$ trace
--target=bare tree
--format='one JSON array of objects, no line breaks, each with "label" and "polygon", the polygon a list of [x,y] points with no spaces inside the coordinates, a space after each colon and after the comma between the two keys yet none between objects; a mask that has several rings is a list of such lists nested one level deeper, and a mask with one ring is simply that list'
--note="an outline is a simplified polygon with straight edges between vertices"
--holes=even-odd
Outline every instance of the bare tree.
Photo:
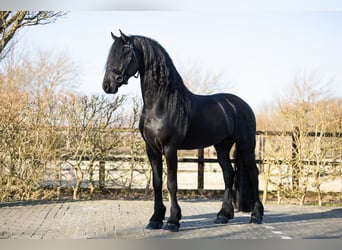
[{"label": "bare tree", "polygon": [[278,105],[277,109],[271,111],[270,115],[263,114],[259,119],[263,122],[263,126],[271,130],[292,132],[292,137],[284,134],[283,139],[275,137],[266,139],[265,159],[272,162],[265,171],[265,180],[278,186],[278,200],[280,201],[287,196],[296,197],[301,205],[304,204],[309,189],[316,188],[318,203],[322,204],[321,192],[320,187],[322,183],[332,179],[340,172],[341,166],[333,166],[327,162],[334,162],[341,157],[341,143],[339,139],[333,136],[329,137],[323,136],[328,132],[341,132],[341,108],[337,105],[342,101],[338,98],[334,99],[330,97],[331,82],[325,80],[314,73],[307,74],[302,73],[296,75],[292,84],[284,95],[278,99]]},{"label": "bare tree", "polygon": [[[52,57],[46,54],[38,54],[36,61],[28,57],[24,57],[17,61],[7,58],[0,73],[0,140],[2,143],[0,145],[1,199],[33,199],[45,197],[48,195],[43,187],[48,184],[45,182],[47,173],[51,170],[50,166],[59,156],[59,150],[63,144],[61,137],[58,131],[63,123],[60,118],[59,106],[61,102],[60,97],[63,84],[74,81],[74,75],[69,75],[64,66],[69,64],[68,58],[64,57]],[[58,71],[60,76],[55,76]]]},{"label": "bare tree", "polygon": [[0,60],[6,57],[7,54],[13,49],[14,43],[13,44],[14,38],[18,31],[22,28],[37,25],[44,25],[54,23],[57,19],[66,15],[66,12],[40,11],[0,11]]},{"label": "bare tree", "polygon": [[113,99],[103,96],[72,96],[64,98],[62,107],[66,120],[65,135],[66,133],[67,143],[63,153],[66,157],[67,163],[72,167],[74,182],[73,187],[73,199],[79,199],[81,186],[85,180],[89,181],[91,191],[90,196],[95,188],[93,177],[93,173],[95,161],[100,161],[105,159],[118,145],[119,135],[112,130],[117,127],[120,122],[121,117],[118,113],[119,109],[123,102],[125,96],[118,96]]},{"label": "bare tree", "polygon": [[[142,102],[138,97],[134,97],[133,99],[131,116],[128,123],[129,135],[127,139],[128,143],[129,151],[131,158],[129,165],[130,165],[128,181],[128,190],[131,189],[134,182],[136,172],[140,174],[144,174],[146,177],[146,185],[145,194],[146,196],[151,182],[151,174],[152,176],[150,164],[145,164],[148,163],[145,150],[145,142],[143,141],[139,131],[137,130],[140,116],[140,113],[142,109]],[[142,158],[145,160],[141,161],[141,159]]]},{"label": "bare tree", "polygon": [[[221,73],[214,73],[216,72],[211,73],[203,71],[199,65],[193,64],[192,65],[188,65],[182,68],[182,77],[185,84],[190,90],[197,94],[212,94],[223,90],[222,85],[222,78],[223,74]],[[230,83],[229,83],[224,86],[230,85]]]}]

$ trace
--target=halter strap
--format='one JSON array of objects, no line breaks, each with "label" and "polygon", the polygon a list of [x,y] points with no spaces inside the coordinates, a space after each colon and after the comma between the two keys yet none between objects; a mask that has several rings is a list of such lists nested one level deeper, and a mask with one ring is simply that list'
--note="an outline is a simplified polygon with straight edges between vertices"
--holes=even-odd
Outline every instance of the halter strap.
[{"label": "halter strap", "polygon": [[[128,66],[131,62],[132,60],[132,53],[134,58],[135,63],[139,66],[137,57],[134,51],[134,48],[132,44],[128,44],[130,45],[124,45],[124,47],[129,47],[131,51],[128,57],[128,60],[123,70],[121,71],[113,67],[108,67],[108,71],[109,70],[113,72],[117,75],[115,78],[116,82],[121,85],[123,84],[127,84],[127,82],[130,77],[126,73]],[[137,79],[139,75],[139,71],[137,71],[133,76]]]}]

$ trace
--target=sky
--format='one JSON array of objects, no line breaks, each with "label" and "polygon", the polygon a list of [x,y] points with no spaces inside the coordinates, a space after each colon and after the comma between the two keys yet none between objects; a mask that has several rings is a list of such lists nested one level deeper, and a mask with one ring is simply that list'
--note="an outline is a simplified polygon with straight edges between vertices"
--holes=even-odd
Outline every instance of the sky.
[{"label": "sky", "polygon": [[[129,11],[82,11],[78,10],[70,11],[66,17],[52,24],[27,28],[20,31],[18,46],[33,53],[41,49],[65,53],[80,67],[80,75],[78,91],[87,94],[103,94],[102,83],[107,56],[113,40],[110,35],[111,31],[118,35],[120,29],[127,34],[147,36],[159,42],[168,52],[180,72],[188,66],[195,65],[205,74],[222,74],[219,83],[220,92],[229,92],[240,96],[256,110],[275,101],[289,86],[298,72],[317,72],[324,79],[332,79],[335,87],[333,93],[335,97],[342,97],[342,11],[305,11],[271,10],[223,10],[217,9],[144,11],[139,10]],[[138,80],[130,79],[129,84],[121,87],[119,93],[133,96],[140,95],[140,85]]]}]

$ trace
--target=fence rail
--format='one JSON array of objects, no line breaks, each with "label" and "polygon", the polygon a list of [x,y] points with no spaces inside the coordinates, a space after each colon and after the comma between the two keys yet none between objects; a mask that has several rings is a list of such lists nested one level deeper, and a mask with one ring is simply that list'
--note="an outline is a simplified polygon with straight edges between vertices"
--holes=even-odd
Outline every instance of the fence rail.
[{"label": "fence rail", "polygon": [[[297,132],[289,131],[258,131],[257,130],[256,135],[277,136],[292,136]],[[308,132],[304,134],[304,136],[315,137],[321,136],[326,137],[338,137],[338,138],[342,137],[342,132],[322,132],[324,133],[318,132]]]},{"label": "fence rail", "polygon": [[[298,164],[295,160],[297,157],[298,151],[297,138],[300,136],[298,131],[295,130],[294,132],[284,131],[257,131],[256,136],[288,136],[292,138],[291,149],[292,152],[291,159],[284,160],[278,159],[256,159],[256,164],[262,165],[265,164],[276,164],[280,165],[285,164]],[[218,163],[217,158],[205,157],[204,148],[202,148],[197,150],[197,157],[190,157],[178,156],[178,163],[197,163],[197,189],[202,190],[204,189],[204,171],[206,163]],[[105,185],[105,168],[104,166],[106,161],[129,162],[133,160],[137,162],[145,162],[147,158],[136,156],[112,156],[107,158],[100,161],[99,174],[99,185],[102,189]],[[301,164],[311,165],[315,165],[319,163],[329,164],[333,166],[341,165],[342,159],[338,160],[325,159],[325,160],[318,162],[314,160],[305,160],[301,160]],[[311,132],[307,132],[304,136],[312,137],[316,137],[320,136],[325,137],[335,137],[340,138],[342,137],[342,133],[338,132],[327,132],[323,133]],[[235,159],[230,159],[233,164],[235,163]],[[263,154],[260,152],[259,156]]]}]

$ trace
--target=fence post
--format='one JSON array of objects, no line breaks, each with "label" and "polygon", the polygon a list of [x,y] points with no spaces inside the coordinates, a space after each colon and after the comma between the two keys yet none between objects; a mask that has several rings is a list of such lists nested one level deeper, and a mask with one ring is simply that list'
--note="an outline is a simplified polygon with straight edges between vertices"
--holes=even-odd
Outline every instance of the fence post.
[{"label": "fence post", "polygon": [[100,190],[104,190],[105,186],[105,161],[101,160],[99,162],[99,186]]},{"label": "fence post", "polygon": [[203,190],[204,188],[204,149],[202,148],[200,149],[198,149],[198,176],[197,189],[199,190]]}]

